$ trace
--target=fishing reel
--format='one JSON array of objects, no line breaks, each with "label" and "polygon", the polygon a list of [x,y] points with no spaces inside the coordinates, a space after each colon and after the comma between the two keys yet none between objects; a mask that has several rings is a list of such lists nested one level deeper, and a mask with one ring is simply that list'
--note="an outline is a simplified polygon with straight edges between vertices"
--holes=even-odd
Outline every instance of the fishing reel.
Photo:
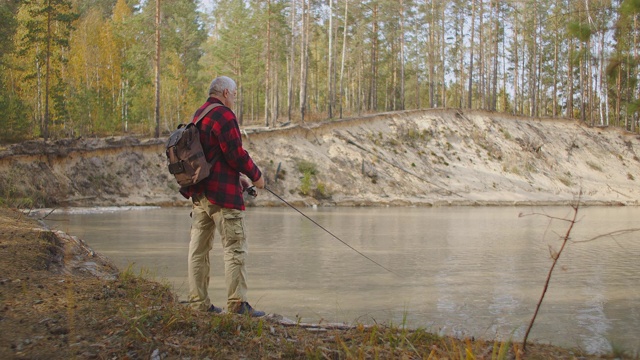
[{"label": "fishing reel", "polygon": [[246,187],[246,192],[250,195],[255,198],[258,194],[257,193],[256,187],[253,185],[247,188]]}]

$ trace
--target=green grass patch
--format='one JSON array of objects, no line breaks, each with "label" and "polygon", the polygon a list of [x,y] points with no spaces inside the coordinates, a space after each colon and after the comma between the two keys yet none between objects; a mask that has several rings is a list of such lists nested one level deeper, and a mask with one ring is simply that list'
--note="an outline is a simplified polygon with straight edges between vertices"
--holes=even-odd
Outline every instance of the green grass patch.
[{"label": "green grass patch", "polygon": [[296,165],[299,172],[303,174],[309,173],[310,175],[314,175],[314,176],[318,174],[317,166],[315,163],[305,160],[298,160]]}]

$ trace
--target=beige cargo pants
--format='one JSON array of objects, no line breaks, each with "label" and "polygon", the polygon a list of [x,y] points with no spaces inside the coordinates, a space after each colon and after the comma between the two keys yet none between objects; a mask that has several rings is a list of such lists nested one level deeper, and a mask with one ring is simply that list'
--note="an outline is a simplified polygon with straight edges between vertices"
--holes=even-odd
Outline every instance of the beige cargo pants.
[{"label": "beige cargo pants", "polygon": [[216,229],[220,232],[224,255],[225,277],[227,292],[227,309],[234,309],[247,300],[247,292],[245,262],[245,258],[248,251],[244,228],[244,212],[239,210],[223,208],[219,206],[211,204],[204,195],[195,195],[193,200],[192,220],[188,258],[189,303],[193,308],[205,311],[210,307],[211,303],[208,293],[210,266],[209,256],[212,246]]}]

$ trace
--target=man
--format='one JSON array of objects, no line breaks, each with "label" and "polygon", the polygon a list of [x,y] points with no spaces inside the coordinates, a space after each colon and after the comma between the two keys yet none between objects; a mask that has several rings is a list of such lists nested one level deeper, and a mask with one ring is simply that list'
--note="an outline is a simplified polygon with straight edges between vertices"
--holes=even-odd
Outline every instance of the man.
[{"label": "man", "polygon": [[245,263],[247,248],[243,218],[245,207],[242,193],[249,184],[245,178],[241,184],[240,174],[246,175],[257,188],[264,188],[264,181],[260,170],[242,146],[241,135],[236,117],[233,111],[237,94],[236,83],[230,78],[223,75],[214,79],[209,88],[209,98],[195,113],[194,122],[210,104],[218,103],[224,105],[213,108],[200,122],[198,126],[207,161],[211,162],[215,157],[219,159],[214,164],[208,177],[197,184],[181,189],[182,196],[192,199],[193,205],[188,261],[189,302],[192,307],[200,310],[220,313],[222,309],[211,304],[208,292],[210,265],[209,256],[216,228],[220,234],[224,252],[225,278],[227,290],[227,308],[229,312],[249,315],[255,317],[264,316],[264,312],[253,309],[247,301],[247,289]]}]

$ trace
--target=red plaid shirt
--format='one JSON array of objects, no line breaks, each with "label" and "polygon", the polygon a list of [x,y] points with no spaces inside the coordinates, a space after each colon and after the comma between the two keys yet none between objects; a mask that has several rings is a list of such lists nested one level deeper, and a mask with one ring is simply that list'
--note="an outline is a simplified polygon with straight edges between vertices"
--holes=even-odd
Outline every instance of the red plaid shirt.
[{"label": "red plaid shirt", "polygon": [[[235,114],[227,106],[218,106],[209,112],[200,122],[198,126],[200,130],[200,140],[203,146],[207,161],[211,161],[218,154],[223,153],[213,166],[209,176],[197,184],[179,189],[184,198],[189,198],[196,194],[204,193],[211,203],[226,208],[245,210],[244,200],[242,195],[243,189],[239,179],[240,173],[244,173],[253,181],[257,181],[262,176],[261,172],[248,153],[243,149],[241,135]],[[196,112],[193,121],[195,121],[204,109],[212,103],[222,103],[218,98],[210,97]]]}]

